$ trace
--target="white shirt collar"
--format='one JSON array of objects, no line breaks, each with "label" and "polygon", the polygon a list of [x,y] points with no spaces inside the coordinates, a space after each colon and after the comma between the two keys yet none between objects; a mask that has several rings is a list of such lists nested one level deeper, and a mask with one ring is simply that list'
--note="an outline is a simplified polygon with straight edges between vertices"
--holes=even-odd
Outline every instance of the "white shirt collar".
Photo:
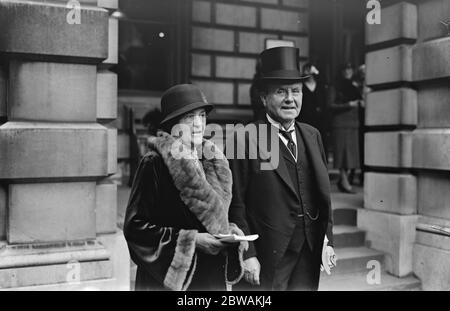
[{"label": "white shirt collar", "polygon": [[[266,112],[266,116],[268,120],[271,124],[272,125],[280,130],[281,130],[285,131],[284,127],[280,123],[276,121],[272,118]],[[291,131],[295,130],[295,119],[291,126],[287,129],[287,131]]]},{"label": "white shirt collar", "polygon": [[[267,113],[266,116],[271,125],[277,128],[279,131],[278,135],[286,147],[288,143],[288,140],[282,135],[280,131],[284,131],[284,129],[280,123],[273,120]],[[292,131],[291,136],[296,147],[297,145],[296,133],[295,128],[295,121],[294,121],[287,131]],[[297,158],[294,154],[293,156],[296,162],[297,160]]]}]

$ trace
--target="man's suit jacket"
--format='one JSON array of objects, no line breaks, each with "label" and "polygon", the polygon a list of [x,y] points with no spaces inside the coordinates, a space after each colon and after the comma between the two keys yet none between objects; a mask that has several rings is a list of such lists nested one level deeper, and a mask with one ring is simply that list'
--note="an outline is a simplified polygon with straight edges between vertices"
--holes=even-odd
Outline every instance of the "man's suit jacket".
[{"label": "man's suit jacket", "polygon": [[[257,159],[248,159],[250,135],[246,135],[245,139],[234,139],[236,152],[238,145],[244,143],[244,149],[246,153],[246,159],[229,158],[229,161],[233,176],[233,197],[229,212],[230,221],[235,223],[247,234],[259,234],[259,239],[250,244],[249,250],[245,254],[245,259],[256,256],[261,264],[261,274],[267,279],[271,280],[277,265],[286,251],[296,225],[292,212],[301,203],[281,153],[279,151],[279,165],[272,170],[262,170],[260,165],[262,161],[259,150]],[[313,172],[319,198],[315,199],[319,215],[319,231],[316,242],[322,245],[325,232],[332,245],[332,213],[330,199],[330,185],[325,156],[320,135],[318,130],[306,124],[296,122],[304,140],[306,152],[310,160],[310,165]],[[267,120],[255,122],[258,137],[266,134],[261,132],[259,126],[264,123],[270,129],[270,125]],[[269,132],[267,137],[268,151],[271,147],[270,140],[272,134]],[[277,137],[279,144],[279,148],[284,148],[282,141]]]}]

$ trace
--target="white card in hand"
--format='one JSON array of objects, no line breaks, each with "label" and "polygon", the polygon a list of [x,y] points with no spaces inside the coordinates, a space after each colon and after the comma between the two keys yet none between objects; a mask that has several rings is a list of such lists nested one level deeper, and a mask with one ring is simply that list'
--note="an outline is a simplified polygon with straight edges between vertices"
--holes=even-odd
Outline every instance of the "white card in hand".
[{"label": "white card in hand", "polygon": [[216,234],[218,235],[213,235],[222,242],[233,243],[235,243],[243,241],[252,241],[256,240],[259,236],[258,234],[243,236],[239,236],[235,234],[230,234],[226,235],[222,234]]}]

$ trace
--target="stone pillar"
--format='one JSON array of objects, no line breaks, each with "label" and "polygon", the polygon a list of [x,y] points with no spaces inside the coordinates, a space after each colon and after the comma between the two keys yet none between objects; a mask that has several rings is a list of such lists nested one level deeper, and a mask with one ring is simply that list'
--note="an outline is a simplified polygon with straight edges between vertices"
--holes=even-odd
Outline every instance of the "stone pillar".
[{"label": "stone pillar", "polygon": [[417,197],[419,219],[417,229],[416,241],[414,247],[413,267],[414,271],[422,281],[424,290],[450,290],[450,237],[439,232],[440,228],[450,229],[450,109],[449,101],[450,95],[450,28],[440,22],[448,22],[450,18],[450,2],[443,0],[428,0],[418,2],[418,43],[413,50],[413,78],[416,83],[418,92],[418,129],[414,131],[413,142],[413,166],[417,171],[418,190]]},{"label": "stone pillar", "polygon": [[0,124],[4,123],[6,120],[6,71],[5,66],[0,59]]},{"label": "stone pillar", "polygon": [[[82,6],[66,7],[67,2],[56,3],[21,1],[14,0],[0,2],[0,25],[3,35],[0,45],[1,58],[5,61],[0,74],[0,117],[4,116],[6,123],[0,126],[0,221],[0,289],[74,290],[89,289],[112,290],[129,290],[129,255],[123,235],[116,227],[116,186],[107,179],[116,169],[116,130],[107,124],[116,118],[117,90],[115,75],[107,71],[107,64],[117,62],[117,21],[111,21],[108,9],[117,8],[117,1],[82,1]],[[7,98],[3,102],[4,94],[2,86],[7,85]]]},{"label": "stone pillar", "polygon": [[450,227],[450,198],[448,194],[450,187],[448,176],[450,168],[450,109],[448,103],[450,88],[448,81],[450,74],[450,37],[446,28],[439,22],[448,20],[450,2],[443,0],[429,0],[411,3],[402,2],[391,5],[387,2],[381,13],[381,25],[366,25],[366,38],[369,51],[366,57],[368,84],[375,90],[369,95],[366,111],[366,124],[371,130],[365,137],[365,164],[373,169],[365,175],[365,208],[358,213],[358,225],[369,232],[367,236],[373,247],[387,253],[387,267],[389,272],[399,276],[415,273],[422,281],[423,289],[450,289],[450,237],[438,233],[441,227]]}]

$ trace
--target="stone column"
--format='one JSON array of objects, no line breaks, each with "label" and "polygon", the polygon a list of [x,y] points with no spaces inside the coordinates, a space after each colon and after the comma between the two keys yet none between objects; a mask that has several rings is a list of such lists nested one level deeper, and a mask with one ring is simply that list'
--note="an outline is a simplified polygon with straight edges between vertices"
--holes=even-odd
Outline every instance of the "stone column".
[{"label": "stone column", "polygon": [[450,290],[450,236],[442,234],[439,230],[443,228],[450,230],[450,103],[450,26],[442,24],[450,21],[450,2],[443,0],[428,0],[418,2],[418,42],[413,51],[413,78],[416,83],[418,95],[418,127],[413,136],[413,166],[417,171],[418,192],[417,197],[419,219],[413,255],[413,269],[422,281],[424,290]]},{"label": "stone column", "polygon": [[[117,88],[115,75],[105,70],[108,64],[117,61],[117,23],[109,19],[109,11],[102,8],[114,9],[118,5],[115,1],[82,2],[82,6],[66,6],[67,2],[56,3],[21,1],[0,2],[0,28],[2,32],[0,43],[0,53],[5,62],[0,75],[0,121],[3,115],[6,122],[0,126],[0,179],[2,183],[0,190],[0,237],[3,241],[0,250],[0,289],[102,289],[129,289],[129,255],[123,235],[116,227],[116,187],[106,178],[116,171],[116,130],[108,125],[116,116]],[[7,99],[2,91],[7,80]]]},{"label": "stone column", "polygon": [[365,163],[373,172],[365,173],[364,202],[364,209],[358,211],[358,226],[367,231],[367,240],[371,243],[371,247],[386,253],[386,267],[389,272],[397,276],[406,276],[412,272],[412,250],[415,237],[415,229],[417,216],[416,177],[411,171],[412,161],[412,130],[417,126],[417,93],[412,87],[412,44],[417,40],[417,7],[412,4],[403,2],[381,9],[381,25],[366,25],[366,44],[372,50],[366,55],[367,75],[367,83],[374,91],[368,95],[365,122],[371,132],[365,134]]},{"label": "stone column", "polygon": [[402,2],[384,7],[381,12],[381,25],[368,25],[366,29],[367,45],[371,50],[367,55],[367,83],[376,90],[369,95],[366,112],[366,123],[372,129],[365,137],[365,163],[373,170],[365,175],[365,209],[358,212],[358,225],[369,232],[367,236],[373,247],[386,252],[388,256],[387,265],[388,271],[398,276],[403,276],[414,273],[420,278],[424,289],[450,289],[450,237],[437,233],[436,228],[450,227],[450,184],[448,176],[450,168],[450,109],[448,103],[450,88],[448,81],[450,74],[450,38],[447,31],[440,22],[448,20],[449,2],[442,0],[429,0],[412,3]]}]

